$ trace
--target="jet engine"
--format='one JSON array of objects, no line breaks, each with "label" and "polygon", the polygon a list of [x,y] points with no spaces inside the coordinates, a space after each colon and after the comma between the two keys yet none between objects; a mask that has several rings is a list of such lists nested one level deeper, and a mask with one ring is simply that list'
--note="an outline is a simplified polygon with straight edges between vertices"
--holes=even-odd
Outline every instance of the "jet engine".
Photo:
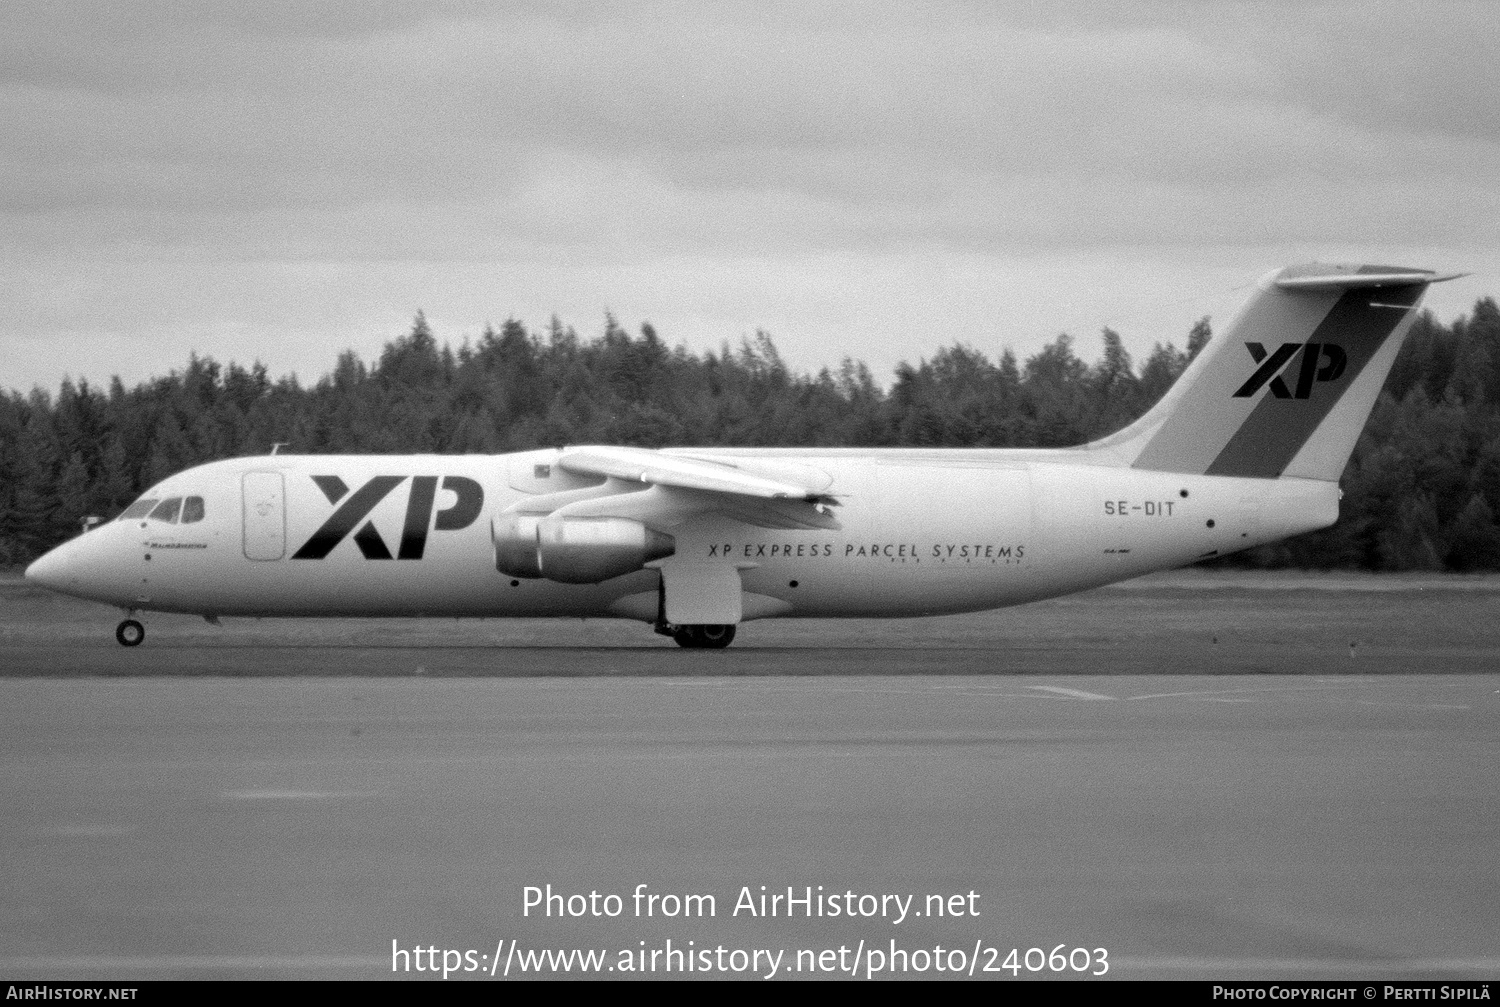
[{"label": "jet engine", "polygon": [[578,517],[515,514],[499,516],[492,529],[497,569],[513,577],[545,578],[564,583],[583,584],[597,583],[641,569],[650,561],[668,556],[675,552],[675,539],[632,519],[613,517]]},{"label": "jet engine", "polygon": [[541,577],[537,546],[537,526],[545,516],[536,514],[502,514],[496,516],[492,523],[492,540],[495,552],[495,564],[498,571],[516,578],[535,579]]}]

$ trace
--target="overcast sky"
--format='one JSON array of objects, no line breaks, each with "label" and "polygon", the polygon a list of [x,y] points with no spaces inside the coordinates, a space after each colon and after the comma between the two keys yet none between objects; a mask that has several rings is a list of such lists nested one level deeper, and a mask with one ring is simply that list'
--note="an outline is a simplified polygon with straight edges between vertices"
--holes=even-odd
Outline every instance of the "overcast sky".
[{"label": "overcast sky", "polygon": [[511,316],[540,327],[555,313],[586,337],[601,332],[606,309],[633,331],[650,320],[668,342],[706,350],[765,329],[799,370],[863,358],[887,381],[893,366],[960,340],[993,355],[1009,344],[1024,358],[1063,330],[1094,360],[1101,326],[1116,327],[1139,359],[1157,339],[1182,342],[1195,317],[1225,318],[1260,273],[1292,261],[1353,260],[1474,272],[1428,294],[1444,321],[1500,288],[1500,75],[1494,70],[1500,3],[1317,3],[525,4],[386,2],[22,2],[0,8],[0,388],[56,388],[64,376],[136,381],[181,367],[192,352],[317,380],[349,346],[370,360],[423,309],[439,337],[456,344]]}]

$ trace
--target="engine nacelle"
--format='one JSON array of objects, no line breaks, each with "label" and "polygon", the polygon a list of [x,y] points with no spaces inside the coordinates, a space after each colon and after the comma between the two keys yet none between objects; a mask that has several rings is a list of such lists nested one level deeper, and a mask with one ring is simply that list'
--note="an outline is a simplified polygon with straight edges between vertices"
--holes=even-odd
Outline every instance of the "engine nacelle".
[{"label": "engine nacelle", "polygon": [[591,584],[639,570],[648,562],[671,555],[675,550],[675,539],[631,519],[607,517],[570,517],[520,513],[498,515],[491,525],[497,570],[514,578],[545,578],[566,583]]},{"label": "engine nacelle", "polygon": [[648,562],[671,555],[675,552],[675,539],[631,519],[612,517],[571,517],[549,516],[537,525],[536,560],[541,576],[558,582],[584,584],[596,583],[639,570]]},{"label": "engine nacelle", "polygon": [[492,522],[492,540],[494,547],[496,568],[500,572],[516,578],[536,579],[542,576],[538,560],[538,546],[537,527],[546,515],[530,514],[498,514]]}]

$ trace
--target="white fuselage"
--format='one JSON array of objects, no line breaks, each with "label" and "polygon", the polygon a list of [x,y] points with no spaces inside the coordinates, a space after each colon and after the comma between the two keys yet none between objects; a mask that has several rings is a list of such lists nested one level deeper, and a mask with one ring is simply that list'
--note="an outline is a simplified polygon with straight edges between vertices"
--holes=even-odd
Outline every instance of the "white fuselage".
[{"label": "white fuselage", "polygon": [[[718,514],[699,515],[671,528],[677,558],[737,568],[744,593],[743,618],[931,615],[996,608],[1064,594],[1328,526],[1337,518],[1337,484],[1310,479],[1249,479],[1163,473],[1094,464],[1078,452],[1005,450],[702,450],[691,456],[729,461],[748,458],[827,474],[837,529],[772,530]],[[258,456],[211,463],[176,474],[149,491],[152,498],[202,497],[202,520],[177,524],[142,516],[112,521],[61,546],[32,569],[33,576],[58,590],[125,608],[219,615],[312,616],[609,616],[656,620],[660,574],[648,568],[591,585],[517,578],[496,570],[491,519],[526,496],[566,489],[567,474],[552,468],[557,450],[501,456]],[[338,505],[382,475],[390,488],[341,535],[326,528]],[[483,489],[477,510],[452,487],[470,481]],[[323,530],[326,555],[311,556],[307,545]]]}]

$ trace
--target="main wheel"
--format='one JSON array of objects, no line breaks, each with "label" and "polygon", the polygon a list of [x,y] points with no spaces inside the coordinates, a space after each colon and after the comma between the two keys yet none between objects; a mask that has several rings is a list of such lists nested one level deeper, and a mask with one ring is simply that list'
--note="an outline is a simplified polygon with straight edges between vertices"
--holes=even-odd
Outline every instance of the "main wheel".
[{"label": "main wheel", "polygon": [[132,647],[139,645],[144,640],[145,630],[141,623],[132,619],[126,619],[118,625],[115,634],[118,642],[123,646]]},{"label": "main wheel", "polygon": [[710,624],[681,626],[675,628],[672,633],[674,641],[681,647],[696,649],[724,649],[735,639],[736,625],[718,625]]}]

